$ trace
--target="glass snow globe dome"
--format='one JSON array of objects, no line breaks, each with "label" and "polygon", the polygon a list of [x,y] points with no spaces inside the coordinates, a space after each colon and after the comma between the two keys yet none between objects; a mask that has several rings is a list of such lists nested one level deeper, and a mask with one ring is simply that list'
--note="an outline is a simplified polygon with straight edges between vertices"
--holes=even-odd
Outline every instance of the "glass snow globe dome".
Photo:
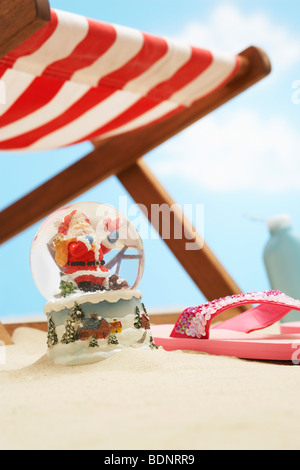
[{"label": "glass snow globe dome", "polygon": [[144,252],[143,243],[139,234],[133,223],[124,215],[112,206],[94,202],[81,202],[64,206],[51,214],[40,227],[32,243],[30,259],[32,273],[36,286],[48,302],[75,294],[80,294],[104,291],[112,291],[124,289],[137,289],[142,277],[144,268]]}]

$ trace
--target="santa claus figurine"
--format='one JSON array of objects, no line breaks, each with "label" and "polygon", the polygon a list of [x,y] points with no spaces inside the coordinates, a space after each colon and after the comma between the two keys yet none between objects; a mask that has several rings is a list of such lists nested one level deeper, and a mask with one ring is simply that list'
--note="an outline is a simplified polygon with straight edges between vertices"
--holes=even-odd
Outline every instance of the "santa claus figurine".
[{"label": "santa claus figurine", "polygon": [[[105,266],[104,255],[114,248],[119,236],[120,221],[118,218],[114,220],[107,218],[103,220],[104,229],[108,236],[103,240],[99,242],[97,239],[96,232],[92,226],[87,216],[82,212],[78,210],[73,210],[70,214],[66,215],[60,224],[58,230],[58,235],[54,238],[53,243],[56,263],[61,267],[63,273],[63,277],[70,282],[75,283],[79,289],[85,292],[93,292],[101,290],[106,290],[110,288],[110,281],[109,283],[110,272]],[[127,281],[118,282],[118,287],[122,288],[127,286]]]}]

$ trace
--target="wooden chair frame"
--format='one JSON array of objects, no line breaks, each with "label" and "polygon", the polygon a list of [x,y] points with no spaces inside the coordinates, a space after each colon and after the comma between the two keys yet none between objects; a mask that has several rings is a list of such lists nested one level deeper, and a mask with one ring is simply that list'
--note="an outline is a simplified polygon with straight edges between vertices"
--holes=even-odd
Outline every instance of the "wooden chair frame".
[{"label": "wooden chair frame", "polygon": [[[134,131],[95,142],[93,151],[5,209],[0,214],[0,243],[5,242],[60,207],[112,175],[116,175],[135,201],[147,209],[147,215],[151,215],[151,204],[166,204],[170,207],[175,203],[142,159],[145,154],[253,85],[269,74],[271,70],[270,62],[264,51],[255,47],[250,47],[239,54],[241,65],[238,73],[227,85],[188,108],[162,122]],[[176,222],[184,226],[184,237],[180,240],[172,238],[164,241],[208,300],[242,292],[209,248],[204,242],[178,208],[173,214]],[[16,0],[12,3],[8,0],[1,0],[0,23],[7,25],[3,33],[0,28],[0,56],[4,56],[50,20],[50,9],[48,0]],[[192,241],[199,245],[199,250],[185,251],[185,244]],[[155,226],[161,236],[163,227]],[[17,14],[22,7],[22,15]]]}]

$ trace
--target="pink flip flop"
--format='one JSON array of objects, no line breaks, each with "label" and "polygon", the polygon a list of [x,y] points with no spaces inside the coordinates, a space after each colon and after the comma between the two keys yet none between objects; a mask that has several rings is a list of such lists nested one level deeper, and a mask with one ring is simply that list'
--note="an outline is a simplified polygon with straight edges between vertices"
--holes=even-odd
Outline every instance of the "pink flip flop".
[{"label": "pink flip flop", "polygon": [[[300,301],[289,297],[278,291],[261,292],[237,295],[216,300],[201,306],[188,308],[180,315],[175,325],[152,325],[151,329],[156,344],[167,350],[193,350],[218,355],[234,356],[239,358],[263,360],[284,361],[290,361],[299,365],[300,349],[300,323],[298,323],[299,330],[295,333],[288,332],[275,335],[261,335],[249,336],[249,333],[266,328],[277,322],[292,310],[300,310]],[[248,304],[259,304],[259,305],[235,317],[210,328],[211,321],[219,314],[229,309]]]}]

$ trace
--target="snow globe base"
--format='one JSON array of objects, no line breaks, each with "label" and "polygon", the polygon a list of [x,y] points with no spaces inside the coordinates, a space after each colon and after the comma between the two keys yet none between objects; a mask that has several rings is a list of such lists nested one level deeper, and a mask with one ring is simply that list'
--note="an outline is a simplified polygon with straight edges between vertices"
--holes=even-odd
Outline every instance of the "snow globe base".
[{"label": "snow globe base", "polygon": [[48,357],[55,363],[61,365],[77,365],[98,362],[129,347],[140,348],[156,348],[151,333],[150,324],[146,309],[141,300],[142,296],[139,290],[120,290],[118,291],[105,291],[80,295],[72,295],[46,304],[45,311],[48,321]]}]

